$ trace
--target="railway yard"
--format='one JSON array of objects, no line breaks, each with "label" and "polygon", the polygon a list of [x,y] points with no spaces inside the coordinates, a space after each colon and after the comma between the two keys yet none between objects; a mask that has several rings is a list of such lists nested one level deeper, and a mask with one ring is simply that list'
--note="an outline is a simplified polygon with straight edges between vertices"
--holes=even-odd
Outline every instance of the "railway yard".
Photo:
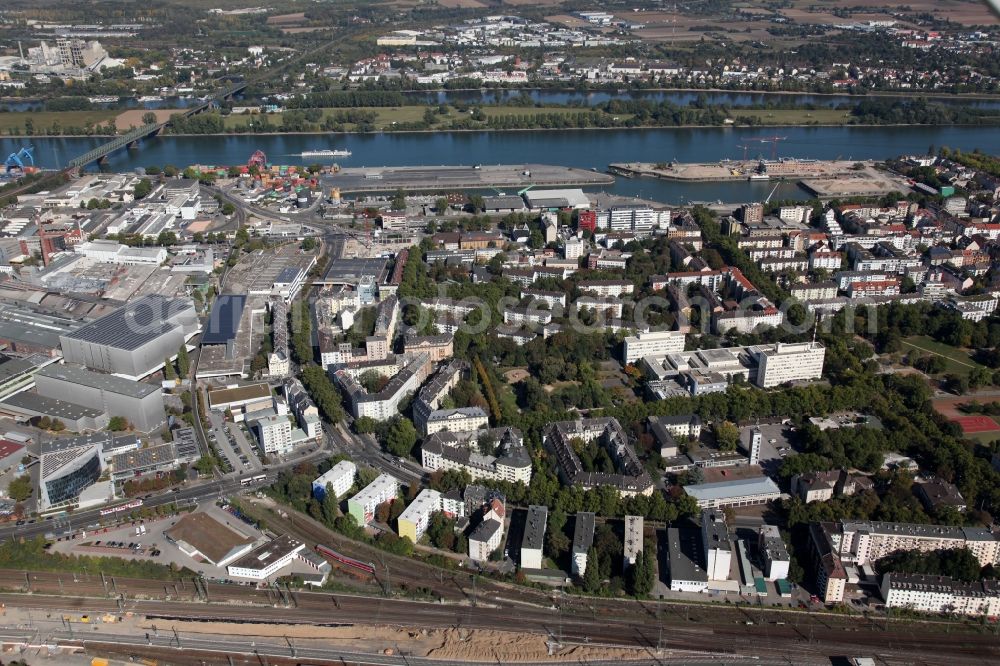
[{"label": "railway yard", "polygon": [[[566,661],[589,663],[739,663],[754,654],[754,664],[829,664],[831,655],[879,655],[886,664],[938,663],[935,653],[946,644],[952,664],[997,663],[1000,645],[993,628],[970,623],[922,622],[738,605],[627,601],[579,597],[517,586],[473,576],[468,570],[447,570],[384,552],[333,533],[306,516],[285,513],[260,501],[244,506],[247,514],[265,520],[271,530],[293,535],[312,545],[322,544],[360,562],[373,562],[375,576],[331,560],[335,571],[326,589],[310,591],[283,586],[236,585],[180,575],[171,581],[113,577],[96,572],[76,573],[0,570],[0,600],[5,610],[4,647],[21,646],[28,651],[83,650],[89,654],[127,659],[140,646],[142,656],[173,664],[328,664],[444,664],[456,662],[527,663]],[[399,653],[398,644],[406,644],[408,653]]]}]

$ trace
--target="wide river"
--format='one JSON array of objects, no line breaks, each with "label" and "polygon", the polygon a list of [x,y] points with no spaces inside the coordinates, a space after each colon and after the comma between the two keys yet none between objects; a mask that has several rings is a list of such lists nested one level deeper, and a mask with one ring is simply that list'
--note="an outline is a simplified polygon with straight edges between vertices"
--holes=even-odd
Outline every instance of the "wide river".
[{"label": "wide river", "polygon": [[[298,156],[304,150],[334,148],[352,150],[353,156],[338,160],[343,166],[491,164],[506,163],[549,163],[604,171],[609,163],[633,161],[712,161],[743,158],[742,145],[761,145],[750,152],[770,156],[771,144],[749,142],[748,138],[771,134],[786,137],[778,143],[777,156],[825,159],[882,159],[908,153],[924,154],[931,145],[1000,154],[1000,127],[903,127],[690,128],[676,129],[402,133],[335,135],[256,135],[161,137],[144,142],[135,150],[114,154],[105,168],[121,171],[152,165],[243,165],[255,150],[263,150],[272,164],[309,164],[317,160]],[[609,190],[618,194],[675,203],[710,201],[738,202],[764,199],[775,185],[766,182],[692,183],[619,178]],[[68,137],[64,138],[34,138],[36,161],[42,167],[58,167],[106,140],[98,138]],[[791,182],[780,185],[775,198],[804,198],[806,193]],[[28,142],[28,138],[1,138],[0,156],[6,155]]]}]

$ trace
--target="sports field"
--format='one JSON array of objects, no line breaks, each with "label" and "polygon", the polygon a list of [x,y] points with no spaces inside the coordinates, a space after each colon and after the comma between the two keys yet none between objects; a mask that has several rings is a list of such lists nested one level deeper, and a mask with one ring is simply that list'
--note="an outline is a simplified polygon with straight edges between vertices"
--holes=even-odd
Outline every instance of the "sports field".
[{"label": "sports field", "polygon": [[908,352],[915,349],[923,353],[940,357],[945,359],[946,367],[945,372],[965,376],[975,367],[984,367],[974,361],[966,351],[936,341],[926,336],[915,336],[903,340],[903,351]]}]

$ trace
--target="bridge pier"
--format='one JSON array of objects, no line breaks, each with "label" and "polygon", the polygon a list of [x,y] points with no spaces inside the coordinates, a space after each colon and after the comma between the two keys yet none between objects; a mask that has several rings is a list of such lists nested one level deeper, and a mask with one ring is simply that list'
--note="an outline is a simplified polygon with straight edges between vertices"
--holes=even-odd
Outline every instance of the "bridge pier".
[{"label": "bridge pier", "polygon": [[139,140],[129,142],[126,146],[127,150],[135,150],[138,148]]}]

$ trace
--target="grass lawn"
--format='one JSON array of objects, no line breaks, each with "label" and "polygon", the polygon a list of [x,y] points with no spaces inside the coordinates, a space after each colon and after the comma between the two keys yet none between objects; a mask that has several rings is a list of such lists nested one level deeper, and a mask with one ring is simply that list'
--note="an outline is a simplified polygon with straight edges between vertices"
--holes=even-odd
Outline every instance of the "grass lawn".
[{"label": "grass lawn", "polygon": [[811,110],[791,109],[756,110],[734,108],[730,113],[734,116],[758,117],[763,124],[801,125],[810,123],[829,124],[846,124],[851,117],[848,111],[829,109],[821,109]]},{"label": "grass lawn", "polygon": [[915,336],[903,340],[903,351],[908,352],[915,348],[929,354],[944,357],[946,364],[946,372],[966,376],[973,367],[985,367],[975,362],[966,351],[936,341],[926,336]]},{"label": "grass lawn", "polygon": [[996,440],[1000,440],[1000,431],[993,431],[989,432],[984,432],[968,434],[963,434],[964,438],[969,439],[978,443],[986,445],[991,443]]},{"label": "grass lawn", "polygon": [[85,111],[41,112],[14,112],[0,113],[0,135],[10,135],[12,130],[19,130],[22,136],[25,132],[25,121],[30,118],[34,126],[35,133],[42,134],[56,123],[61,127],[85,127],[88,121],[93,125],[100,125],[117,116],[119,112],[115,110],[98,109]]}]

